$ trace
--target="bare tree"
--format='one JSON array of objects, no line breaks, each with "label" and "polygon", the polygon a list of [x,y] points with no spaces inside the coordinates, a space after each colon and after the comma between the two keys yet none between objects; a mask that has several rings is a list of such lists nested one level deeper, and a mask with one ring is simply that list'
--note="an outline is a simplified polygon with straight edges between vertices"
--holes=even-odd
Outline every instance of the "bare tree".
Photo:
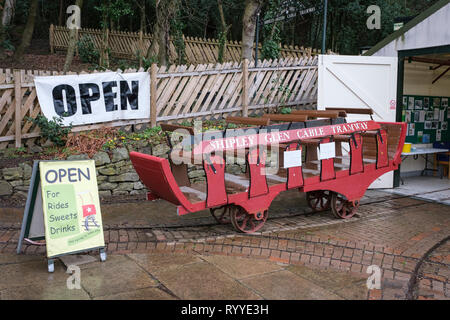
[{"label": "bare tree", "polygon": [[19,46],[15,52],[13,57],[15,61],[19,61],[23,55],[25,49],[29,47],[34,30],[35,22],[37,13],[38,5],[39,0],[31,0],[31,3],[29,9],[27,21],[25,28],[23,32],[21,42]]},{"label": "bare tree", "polygon": [[156,0],[156,21],[154,26],[152,42],[147,52],[147,59],[150,59],[156,55],[156,48],[158,45],[158,52],[157,54],[160,65],[167,65],[169,61],[170,46],[169,37],[171,19],[173,19],[178,8],[179,3],[178,0]]},{"label": "bare tree", "polygon": [[243,17],[242,36],[242,59],[252,60],[252,55],[254,39],[256,27],[256,22],[257,14],[260,12],[261,8],[265,1],[263,0],[246,0],[246,4]]},{"label": "bare tree", "polygon": [[[64,73],[68,71],[71,65],[74,56],[75,50],[76,44],[77,46],[77,39],[76,35],[77,33],[77,29],[75,28],[71,28],[70,31],[69,39],[69,43],[67,52],[65,62],[63,69]],[[81,9],[83,4],[83,0],[76,0],[75,5],[79,7]]]}]

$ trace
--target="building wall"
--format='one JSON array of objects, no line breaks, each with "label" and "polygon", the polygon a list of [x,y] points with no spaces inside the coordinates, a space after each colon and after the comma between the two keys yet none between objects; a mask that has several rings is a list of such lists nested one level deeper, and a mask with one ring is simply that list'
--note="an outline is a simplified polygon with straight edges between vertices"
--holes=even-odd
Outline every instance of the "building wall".
[{"label": "building wall", "polygon": [[441,8],[409,30],[404,34],[391,42],[372,55],[377,56],[397,56],[397,52],[401,50],[408,50],[433,47],[444,46],[450,44],[450,29],[448,26],[448,21],[450,21],[450,3]]}]

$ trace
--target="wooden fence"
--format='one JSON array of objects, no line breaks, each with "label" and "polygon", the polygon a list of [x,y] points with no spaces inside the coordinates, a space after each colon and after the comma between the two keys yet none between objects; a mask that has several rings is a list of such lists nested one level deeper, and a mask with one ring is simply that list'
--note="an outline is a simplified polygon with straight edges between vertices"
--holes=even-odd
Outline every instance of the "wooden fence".
[{"label": "wooden fence", "polygon": [[[118,58],[132,59],[136,59],[140,56],[145,55],[150,45],[152,38],[151,34],[131,32],[111,31],[107,30],[105,35],[102,30],[96,29],[78,29],[76,36],[78,40],[84,37],[90,37],[98,51],[105,47],[109,48],[111,56]],[[186,60],[188,64],[194,64],[217,63],[219,43],[217,39],[205,39],[193,37],[184,37]],[[56,50],[67,50],[69,42],[69,29],[65,27],[52,25],[50,28],[50,46],[52,53]],[[320,52],[315,49],[284,45],[281,49],[280,54],[280,58],[297,58],[314,55]],[[226,50],[224,56],[224,61],[241,61],[241,42],[235,41],[229,41],[226,46]],[[174,44],[170,40],[170,61],[177,61],[178,56]],[[259,58],[262,54],[259,52]]]},{"label": "wooden fence", "polygon": [[[155,64],[148,70],[151,76],[151,106],[151,119],[117,121],[112,122],[73,127],[74,132],[106,127],[148,124],[153,126],[162,121],[181,121],[185,119],[220,119],[226,114],[240,114],[249,115],[261,113],[266,109],[283,106],[299,106],[303,108],[313,108],[317,99],[317,57],[264,61],[256,68],[246,60],[242,63],[232,62],[221,64],[183,65],[158,68]],[[0,149],[8,147],[21,147],[24,139],[28,146],[40,135],[39,128],[30,122],[25,117],[35,118],[41,111],[37,97],[33,79],[37,75],[57,75],[62,73],[45,71],[6,70],[0,69]],[[131,69],[124,72],[137,72]]]}]

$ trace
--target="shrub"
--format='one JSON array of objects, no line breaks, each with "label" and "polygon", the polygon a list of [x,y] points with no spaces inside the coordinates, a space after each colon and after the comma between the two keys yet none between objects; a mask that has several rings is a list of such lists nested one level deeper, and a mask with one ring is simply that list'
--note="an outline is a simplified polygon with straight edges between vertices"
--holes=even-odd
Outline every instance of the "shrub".
[{"label": "shrub", "polygon": [[79,55],[83,63],[98,63],[99,59],[99,52],[95,47],[93,40],[88,36],[83,36],[77,43]]},{"label": "shrub", "polygon": [[281,109],[281,114],[291,114],[291,110],[292,111],[290,107],[285,107]]},{"label": "shrub", "polygon": [[72,125],[66,127],[62,127],[63,119],[62,117],[53,117],[53,120],[48,120],[44,115],[39,115],[34,119],[27,116],[26,120],[30,121],[37,125],[40,129],[43,137],[50,140],[57,146],[61,147],[65,145],[67,140],[68,135],[71,131]]}]

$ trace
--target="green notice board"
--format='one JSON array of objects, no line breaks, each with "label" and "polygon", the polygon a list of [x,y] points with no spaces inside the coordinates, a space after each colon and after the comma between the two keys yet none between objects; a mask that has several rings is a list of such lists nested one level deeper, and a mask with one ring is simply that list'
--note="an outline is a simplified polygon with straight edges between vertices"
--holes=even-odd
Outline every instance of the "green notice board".
[{"label": "green notice board", "polygon": [[450,97],[434,96],[403,95],[402,121],[408,123],[408,129],[406,138],[406,142],[415,143],[431,143],[445,141],[450,141],[449,121],[450,121],[449,103]]}]

